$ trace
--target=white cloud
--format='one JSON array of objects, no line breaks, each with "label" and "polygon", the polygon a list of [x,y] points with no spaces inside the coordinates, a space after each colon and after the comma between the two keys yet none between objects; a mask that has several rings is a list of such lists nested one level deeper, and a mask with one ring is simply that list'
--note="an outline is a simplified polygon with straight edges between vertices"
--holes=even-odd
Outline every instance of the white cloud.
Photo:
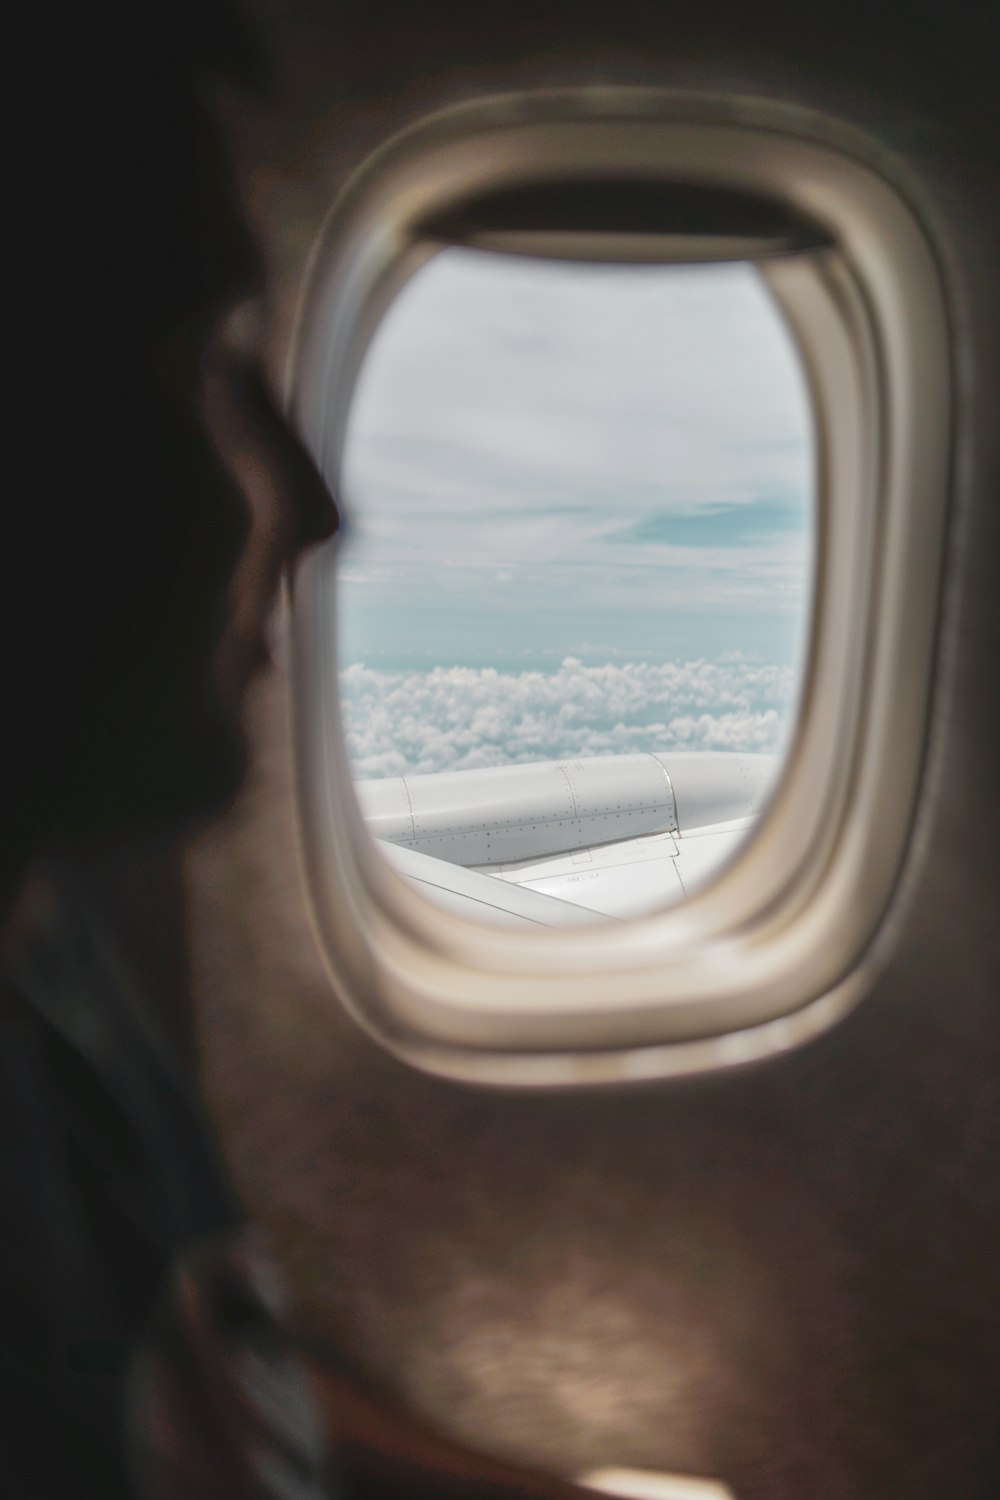
[{"label": "white cloud", "polygon": [[715,750],[774,751],[781,748],[789,725],[795,685],[791,667],[756,663],[732,655],[727,660],[587,665],[569,656],[555,672],[500,672],[493,668],[437,667],[428,671],[390,672],[355,664],[340,673],[348,745],[357,777],[366,778],[465,769],[509,763],[673,748]]}]

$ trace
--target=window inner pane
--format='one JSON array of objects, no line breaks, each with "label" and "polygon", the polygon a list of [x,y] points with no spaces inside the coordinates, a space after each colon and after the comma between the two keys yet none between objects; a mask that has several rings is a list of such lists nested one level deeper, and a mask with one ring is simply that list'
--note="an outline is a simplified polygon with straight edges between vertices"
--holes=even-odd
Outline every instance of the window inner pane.
[{"label": "window inner pane", "polygon": [[815,447],[807,388],[794,341],[753,265],[597,266],[448,249],[419,271],[391,306],[368,351],[350,415],[341,481],[351,532],[341,556],[336,588],[341,692],[354,774],[375,835],[401,847],[612,917],[648,910],[698,887],[734,850],[766,800],[792,726],[809,619]]}]

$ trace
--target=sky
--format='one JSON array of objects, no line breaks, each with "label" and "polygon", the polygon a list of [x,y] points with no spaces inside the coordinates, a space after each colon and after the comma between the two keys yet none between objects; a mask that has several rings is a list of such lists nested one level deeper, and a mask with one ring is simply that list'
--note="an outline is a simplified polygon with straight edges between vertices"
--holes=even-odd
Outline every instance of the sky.
[{"label": "sky", "polygon": [[778,748],[789,720],[806,623],[812,523],[813,443],[808,397],[794,346],[760,276],[749,266],[587,266],[449,248],[420,270],[394,302],[368,350],[350,415],[341,481],[350,530],[338,571],[338,637],[350,743],[358,775],[379,775],[639,748]]}]

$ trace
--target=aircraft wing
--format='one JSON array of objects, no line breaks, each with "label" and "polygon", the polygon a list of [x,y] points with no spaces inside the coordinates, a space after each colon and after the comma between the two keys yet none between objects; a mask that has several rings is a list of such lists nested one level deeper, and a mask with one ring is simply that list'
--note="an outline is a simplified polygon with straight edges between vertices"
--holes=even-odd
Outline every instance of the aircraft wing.
[{"label": "aircraft wing", "polygon": [[381,848],[394,866],[432,900],[446,908],[474,918],[504,925],[533,925],[551,927],[590,925],[594,911],[572,903],[570,899],[547,893],[526,884],[508,884],[490,875],[467,869],[433,856],[386,842]]},{"label": "aircraft wing", "polygon": [[584,758],[361,782],[355,785],[369,828],[395,864],[435,901],[494,920],[564,926],[591,920],[593,912],[617,918],[636,915],[677,900],[705,881],[733,852],[758,814],[776,771],[776,757],[725,752],[652,752],[645,754]]}]

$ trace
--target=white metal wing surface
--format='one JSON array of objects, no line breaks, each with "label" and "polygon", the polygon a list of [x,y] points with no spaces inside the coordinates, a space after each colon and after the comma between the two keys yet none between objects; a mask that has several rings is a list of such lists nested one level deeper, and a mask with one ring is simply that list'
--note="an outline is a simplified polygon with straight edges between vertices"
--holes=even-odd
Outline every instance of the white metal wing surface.
[{"label": "white metal wing surface", "polygon": [[735,851],[761,809],[777,770],[776,756],[725,752],[650,753],[584,758],[357,782],[356,789],[367,824],[395,865],[436,902],[491,920],[561,926],[590,921],[597,915],[616,918],[638,915],[678,900],[705,882]]}]

